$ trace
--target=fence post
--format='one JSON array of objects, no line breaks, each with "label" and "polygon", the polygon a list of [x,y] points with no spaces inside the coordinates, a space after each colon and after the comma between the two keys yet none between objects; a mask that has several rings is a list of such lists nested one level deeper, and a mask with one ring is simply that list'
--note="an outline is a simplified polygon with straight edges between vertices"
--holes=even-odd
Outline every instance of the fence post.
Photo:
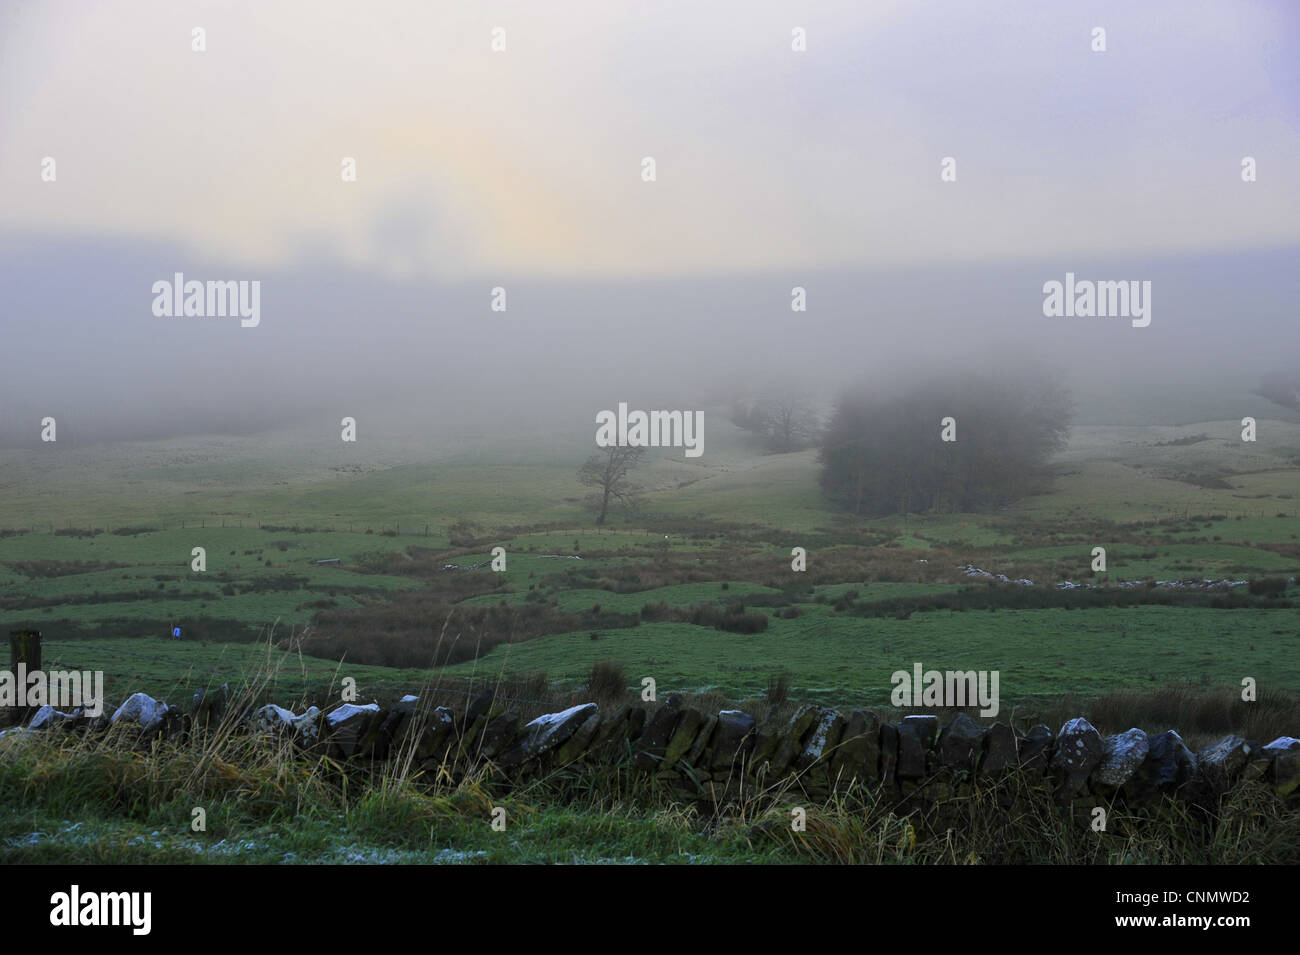
[{"label": "fence post", "polygon": [[[10,673],[17,689],[19,663],[24,664],[26,674],[41,670],[41,636],[38,630],[10,630]],[[24,706],[3,707],[1,722],[12,725],[23,722],[32,708]]]},{"label": "fence post", "polygon": [[39,630],[10,630],[10,671],[16,674],[18,663],[24,663],[29,673],[41,669],[41,635]]}]

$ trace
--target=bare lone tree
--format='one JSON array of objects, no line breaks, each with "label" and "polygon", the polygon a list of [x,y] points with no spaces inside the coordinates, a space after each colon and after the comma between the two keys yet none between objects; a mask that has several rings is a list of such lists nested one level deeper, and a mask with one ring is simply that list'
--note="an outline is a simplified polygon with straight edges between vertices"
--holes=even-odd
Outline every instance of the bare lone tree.
[{"label": "bare lone tree", "polygon": [[593,510],[598,510],[597,525],[604,525],[611,500],[634,509],[640,502],[640,489],[631,483],[628,477],[629,472],[639,464],[645,451],[642,447],[612,445],[588,458],[578,471],[580,484],[597,489],[590,502]]},{"label": "bare lone tree", "polygon": [[816,441],[820,428],[819,415],[806,395],[795,391],[787,390],[774,393],[760,400],[754,414],[759,433],[763,435],[770,449],[781,454],[801,450]]}]

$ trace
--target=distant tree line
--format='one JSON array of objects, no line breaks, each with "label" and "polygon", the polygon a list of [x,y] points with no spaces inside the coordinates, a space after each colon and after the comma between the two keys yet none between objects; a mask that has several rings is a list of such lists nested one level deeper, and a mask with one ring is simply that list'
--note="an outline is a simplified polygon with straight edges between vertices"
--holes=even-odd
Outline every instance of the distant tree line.
[{"label": "distant tree line", "polygon": [[1257,390],[1258,394],[1283,407],[1293,410],[1300,410],[1300,373],[1278,370],[1264,375]]},{"label": "distant tree line", "polygon": [[[1045,489],[1049,481],[1048,458],[1064,446],[1073,405],[1066,391],[1044,376],[1013,379],[968,375],[915,384],[902,393],[876,394],[861,389],[841,396],[826,428],[820,450],[823,490],[853,513],[867,515],[918,512],[962,512],[1000,505]],[[942,440],[944,418],[952,418],[951,441]]]}]

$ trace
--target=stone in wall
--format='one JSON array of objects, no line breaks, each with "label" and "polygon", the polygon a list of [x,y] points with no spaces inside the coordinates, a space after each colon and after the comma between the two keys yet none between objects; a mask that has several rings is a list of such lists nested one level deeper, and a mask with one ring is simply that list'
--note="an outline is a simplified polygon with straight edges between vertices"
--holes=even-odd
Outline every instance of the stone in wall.
[{"label": "stone in wall", "polygon": [[650,716],[636,745],[634,758],[636,765],[644,769],[653,769],[657,767],[671,738],[680,714],[680,696],[673,695]]},{"label": "stone in wall", "polygon": [[658,767],[659,773],[670,771],[687,752],[693,743],[704,721],[703,715],[693,708],[686,708],[681,711],[670,739],[664,750],[663,756]]},{"label": "stone in wall", "polygon": [[1125,794],[1139,802],[1145,802],[1174,791],[1189,780],[1196,771],[1196,758],[1176,731],[1170,730],[1151,738],[1147,757],[1137,772],[1125,787]]},{"label": "stone in wall", "polygon": [[413,720],[418,700],[414,695],[405,695],[381,716],[378,722],[376,735],[369,755],[375,759],[384,759],[388,758],[398,740],[404,736],[404,730]]},{"label": "stone in wall", "polygon": [[[705,715],[673,698],[648,718],[643,706],[625,706],[607,716],[592,702],[541,716],[521,728],[519,712],[494,708],[494,695],[485,692],[472,700],[461,717],[445,706],[419,712],[415,696],[406,696],[387,711],[376,704],[343,704],[324,716],[314,706],[301,716],[275,704],[238,706],[248,730],[290,737],[307,749],[354,761],[394,759],[411,750],[431,777],[445,768],[454,780],[491,759],[512,779],[581,761],[619,762],[631,756],[635,764],[653,771],[679,798],[718,801],[739,800],[793,781],[815,798],[876,783],[899,787],[897,794],[932,801],[979,777],[994,781],[1018,769],[1035,776],[1048,769],[1062,799],[1078,798],[1089,793],[1138,805],[1166,794],[1199,801],[1239,781],[1264,782],[1285,800],[1300,797],[1300,740],[1285,735],[1265,745],[1232,734],[1193,755],[1175,730],[1150,738],[1138,728],[1103,738],[1083,717],[1068,721],[1057,736],[1040,724],[1022,735],[1006,724],[981,725],[964,713],[942,727],[933,715],[908,716],[898,725],[881,723],[873,712],[854,711],[846,718],[834,709],[805,706],[784,720],[774,710],[760,728],[752,716],[736,709]],[[145,694],[136,693],[109,716],[95,721],[42,706],[22,732],[58,726],[73,732],[99,732],[110,723],[133,726],[154,735],[210,726],[220,715],[217,694],[196,693],[194,713],[185,717]],[[997,799],[1015,799],[1016,787],[996,786]]]},{"label": "stone in wall", "polygon": [[880,721],[875,712],[856,710],[850,713],[832,760],[830,773],[833,784],[838,788],[846,788],[856,783],[873,783],[878,777],[880,746]]},{"label": "stone in wall", "polygon": [[1094,792],[1103,795],[1112,795],[1131,779],[1145,761],[1149,751],[1149,741],[1146,733],[1139,728],[1131,728],[1123,733],[1106,737],[1103,743],[1102,757],[1089,782]]},{"label": "stone in wall", "polygon": [[896,785],[896,770],[898,761],[899,745],[899,731],[897,725],[889,723],[882,723],[880,729],[880,778],[889,785]]},{"label": "stone in wall", "polygon": [[769,763],[768,772],[770,777],[785,775],[792,765],[796,757],[802,752],[805,741],[810,734],[819,718],[820,711],[814,706],[803,706],[792,715],[777,745]]},{"label": "stone in wall", "polygon": [[719,715],[710,714],[705,719],[690,749],[685,756],[683,761],[690,770],[691,778],[697,785],[710,779],[709,765],[711,758],[711,749],[719,721]]},{"label": "stone in wall", "polygon": [[556,747],[553,762],[554,766],[565,766],[583,757],[598,730],[601,719],[601,712],[597,709],[589,713],[584,721],[577,727],[572,736],[560,746]]},{"label": "stone in wall", "polygon": [[308,747],[314,746],[320,740],[321,732],[322,712],[314,705],[308,708],[304,713],[294,719],[292,723],[292,728],[295,738],[300,745]]},{"label": "stone in wall", "polygon": [[257,732],[281,735],[292,730],[293,724],[297,717],[293,712],[273,704],[268,704],[254,711],[249,720],[249,725]]},{"label": "stone in wall", "polygon": [[351,703],[345,703],[336,708],[325,716],[324,723],[325,738],[336,757],[347,759],[362,755],[370,729],[380,715],[380,706],[376,703],[360,705]]},{"label": "stone in wall", "polygon": [[27,727],[31,730],[38,730],[56,728],[66,728],[77,721],[80,710],[74,713],[62,712],[47,704],[40,707],[32,717]]},{"label": "stone in wall", "polygon": [[939,765],[953,772],[971,775],[975,772],[983,747],[986,730],[967,714],[959,712],[941,732],[937,746],[937,760]]},{"label": "stone in wall", "polygon": [[419,734],[416,744],[416,758],[426,770],[434,770],[444,759],[451,742],[455,720],[451,709],[439,705],[422,718],[418,714],[412,729]]},{"label": "stone in wall", "polygon": [[603,719],[591,748],[594,756],[599,758],[616,760],[628,752],[630,740],[640,736],[647,714],[642,706],[624,705],[613,715]]},{"label": "stone in wall", "polygon": [[987,728],[982,747],[982,755],[979,767],[979,776],[991,778],[999,778],[1018,767],[1018,750],[1016,734],[1012,727],[1004,723],[998,722]]},{"label": "stone in wall", "polygon": [[1063,799],[1071,798],[1083,792],[1089,776],[1102,760],[1103,746],[1099,732],[1084,718],[1076,718],[1066,721],[1057,737],[1053,754],[1049,765],[1055,776],[1058,784],[1057,795]]},{"label": "stone in wall", "polygon": [[898,727],[898,756],[896,775],[899,783],[916,783],[926,778],[930,770],[930,755],[938,735],[938,717],[931,715],[906,716]]},{"label": "stone in wall", "polygon": [[1048,767],[1055,740],[1050,728],[1043,724],[1035,724],[1024,736],[1017,733],[1018,743],[1018,760],[1022,771],[1033,773],[1043,773]]},{"label": "stone in wall", "polygon": [[484,759],[493,759],[504,750],[513,744],[521,732],[521,714],[516,710],[510,709],[500,713],[490,719],[484,728],[479,751]]},{"label": "stone in wall", "polygon": [[762,724],[756,727],[747,774],[752,778],[766,775],[772,758],[781,741],[788,722],[780,718],[777,709],[772,709]]},{"label": "stone in wall", "polygon": [[1246,766],[1255,748],[1250,742],[1234,734],[1225,737],[1201,750],[1198,754],[1198,763],[1206,774],[1220,781],[1227,782],[1239,776]]},{"label": "stone in wall", "polygon": [[1272,764],[1272,777],[1277,794],[1285,799],[1296,794],[1300,786],[1300,739],[1287,736],[1278,738],[1263,747],[1264,753],[1268,755]]},{"label": "stone in wall", "polygon": [[526,724],[521,738],[501,756],[499,761],[505,768],[513,768],[541,757],[568,741],[594,713],[599,714],[599,707],[594,702],[575,706],[560,712],[540,716]]},{"label": "stone in wall", "polygon": [[194,725],[202,727],[211,727],[218,724],[226,710],[230,695],[230,689],[228,683],[223,683],[217,690],[200,689],[195,693],[191,710]]},{"label": "stone in wall", "polygon": [[110,720],[111,724],[136,724],[146,733],[157,731],[162,729],[170,709],[166,703],[155,700],[144,692],[138,692],[131,695],[113,714]]},{"label": "stone in wall", "polygon": [[824,708],[818,711],[816,721],[801,751],[794,761],[793,769],[799,776],[804,790],[815,796],[824,796],[830,792],[830,769],[834,752],[840,741],[845,724],[844,718],[834,709]]}]

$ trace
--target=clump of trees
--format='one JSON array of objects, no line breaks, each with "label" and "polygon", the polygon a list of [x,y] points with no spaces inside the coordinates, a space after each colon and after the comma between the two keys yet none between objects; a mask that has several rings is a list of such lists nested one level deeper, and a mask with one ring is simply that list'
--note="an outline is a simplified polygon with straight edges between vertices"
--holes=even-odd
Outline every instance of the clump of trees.
[{"label": "clump of trees", "polygon": [[1051,479],[1047,460],[1065,444],[1072,407],[1069,395],[1055,382],[1042,376],[1013,379],[968,375],[914,384],[903,392],[888,394],[859,391],[842,394],[827,425],[820,452],[823,491],[855,514],[878,515],[894,513],[959,512],[997,506],[1043,490]]},{"label": "clump of trees", "polygon": [[1293,410],[1300,410],[1300,373],[1279,370],[1263,375],[1256,393],[1283,407]]},{"label": "clump of trees", "polygon": [[793,390],[769,392],[752,403],[738,403],[733,409],[731,419],[733,424],[760,436],[768,450],[778,453],[786,453],[803,450],[816,444],[821,430],[820,415],[811,398],[805,393]]}]

